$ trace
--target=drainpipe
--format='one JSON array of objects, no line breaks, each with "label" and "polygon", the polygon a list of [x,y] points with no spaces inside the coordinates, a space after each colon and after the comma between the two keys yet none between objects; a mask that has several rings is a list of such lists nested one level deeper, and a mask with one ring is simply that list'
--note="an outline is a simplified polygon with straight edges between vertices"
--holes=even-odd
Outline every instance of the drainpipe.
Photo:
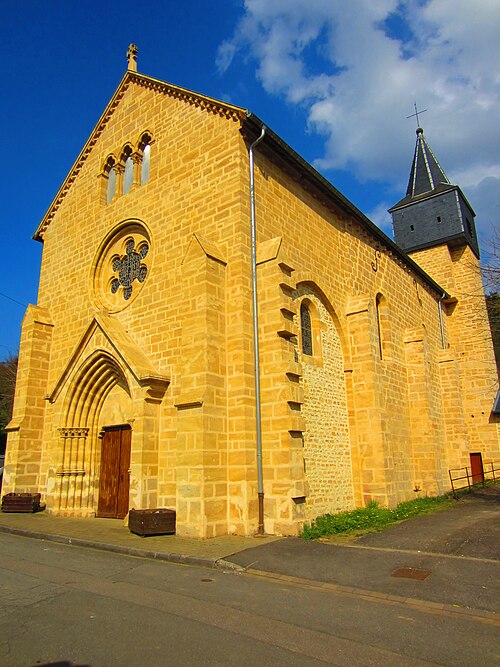
[{"label": "drainpipe", "polygon": [[445,292],[443,294],[438,301],[439,315],[440,328],[441,334],[441,338],[442,348],[445,349],[446,347],[446,343],[444,330],[443,313],[442,303],[446,296]]},{"label": "drainpipe", "polygon": [[254,164],[254,148],[264,139],[266,128],[263,126],[259,137],[250,145],[249,150],[250,192],[251,238],[252,293],[253,301],[253,328],[254,350],[254,363],[256,406],[257,471],[258,475],[258,534],[264,534],[264,496],[263,481],[262,448],[261,407],[260,376],[258,325],[257,275],[256,266],[256,232],[255,209]]}]

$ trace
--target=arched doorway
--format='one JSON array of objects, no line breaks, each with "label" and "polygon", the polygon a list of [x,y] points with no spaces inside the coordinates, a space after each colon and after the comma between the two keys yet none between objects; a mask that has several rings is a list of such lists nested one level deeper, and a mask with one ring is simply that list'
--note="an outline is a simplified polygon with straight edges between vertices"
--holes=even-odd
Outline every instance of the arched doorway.
[{"label": "arched doorway", "polygon": [[73,376],[64,403],[65,426],[58,429],[61,439],[59,452],[61,461],[58,473],[56,509],[64,513],[79,514],[96,514],[100,516],[123,518],[128,511],[130,461],[133,413],[131,394],[123,369],[111,355],[103,350],[96,350],[86,359]]}]

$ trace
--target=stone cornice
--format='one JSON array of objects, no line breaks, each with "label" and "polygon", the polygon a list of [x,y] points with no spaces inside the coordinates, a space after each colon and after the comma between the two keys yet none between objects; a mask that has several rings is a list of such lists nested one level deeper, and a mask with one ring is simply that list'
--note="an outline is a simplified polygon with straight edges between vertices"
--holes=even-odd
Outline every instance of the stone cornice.
[{"label": "stone cornice", "polygon": [[220,116],[234,121],[243,120],[246,116],[246,110],[229,104],[165,82],[129,70],[125,74],[87,141],[72,167],[37,229],[33,237],[36,240],[42,241],[46,230],[68,191],[78,175],[87,158],[130,85],[135,84],[163,93]]},{"label": "stone cornice", "polygon": [[132,72],[128,72],[129,76],[134,83],[153,90],[164,93],[174,98],[183,100],[194,106],[204,109],[219,116],[237,121],[243,120],[247,114],[247,110],[221,101],[196,92],[143,75]]}]

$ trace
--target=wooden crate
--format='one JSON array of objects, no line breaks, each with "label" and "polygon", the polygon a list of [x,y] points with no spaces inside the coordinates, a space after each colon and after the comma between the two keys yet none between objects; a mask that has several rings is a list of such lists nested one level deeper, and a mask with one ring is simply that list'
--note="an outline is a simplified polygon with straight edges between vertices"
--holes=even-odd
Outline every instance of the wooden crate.
[{"label": "wooden crate", "polygon": [[147,536],[154,535],[175,534],[176,526],[176,514],[175,510],[163,508],[158,508],[154,509],[138,510],[131,509],[129,513],[129,530],[134,533],[142,537]]},{"label": "wooden crate", "polygon": [[40,505],[41,493],[9,493],[3,496],[1,508],[3,512],[17,512],[32,513],[40,510]]}]

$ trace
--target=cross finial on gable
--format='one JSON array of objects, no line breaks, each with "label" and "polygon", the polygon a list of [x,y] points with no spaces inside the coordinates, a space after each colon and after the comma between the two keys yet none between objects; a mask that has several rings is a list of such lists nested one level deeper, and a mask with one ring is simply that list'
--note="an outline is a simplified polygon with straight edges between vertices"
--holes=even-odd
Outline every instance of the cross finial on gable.
[{"label": "cross finial on gable", "polygon": [[128,65],[127,69],[136,72],[137,70],[137,58],[138,48],[135,44],[131,43],[129,46],[126,56],[128,61]]}]

